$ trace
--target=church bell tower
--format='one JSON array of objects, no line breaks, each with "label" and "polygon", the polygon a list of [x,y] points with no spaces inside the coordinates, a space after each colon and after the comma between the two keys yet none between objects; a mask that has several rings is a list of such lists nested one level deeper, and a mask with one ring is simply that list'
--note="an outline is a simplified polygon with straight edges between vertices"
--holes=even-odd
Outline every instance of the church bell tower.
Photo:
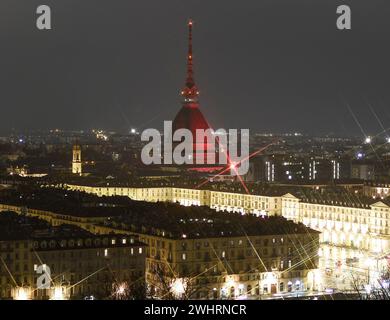
[{"label": "church bell tower", "polygon": [[72,169],[72,173],[75,174],[81,175],[82,173],[81,151],[81,147],[80,144],[77,143],[73,145],[73,152]]}]

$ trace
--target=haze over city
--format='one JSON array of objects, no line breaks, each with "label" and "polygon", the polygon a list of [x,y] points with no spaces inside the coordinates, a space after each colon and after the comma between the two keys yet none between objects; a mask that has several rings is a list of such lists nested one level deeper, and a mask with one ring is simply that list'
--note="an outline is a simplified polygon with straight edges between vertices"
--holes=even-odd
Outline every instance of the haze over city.
[{"label": "haze over city", "polygon": [[383,130],[372,111],[381,119],[384,127],[390,127],[388,82],[390,46],[387,35],[390,26],[389,9],[382,0],[364,1],[353,1],[353,29],[342,33],[335,26],[337,1],[272,0],[258,1],[214,1],[210,2],[181,0],[157,1],[65,1],[46,1],[53,11],[52,30],[41,33],[35,26],[34,13],[39,1],[16,1],[6,0],[1,2],[0,37],[2,43],[0,83],[1,130],[46,128],[81,129],[101,128],[125,132],[131,127],[142,129],[150,127],[161,128],[163,120],[172,120],[180,104],[179,91],[184,80],[186,44],[183,40],[183,25],[191,16],[196,29],[194,57],[196,82],[199,88],[202,110],[214,128],[248,128],[257,132],[271,131],[278,132],[298,131],[315,134],[363,135],[352,114],[353,112],[367,134],[375,134]]}]

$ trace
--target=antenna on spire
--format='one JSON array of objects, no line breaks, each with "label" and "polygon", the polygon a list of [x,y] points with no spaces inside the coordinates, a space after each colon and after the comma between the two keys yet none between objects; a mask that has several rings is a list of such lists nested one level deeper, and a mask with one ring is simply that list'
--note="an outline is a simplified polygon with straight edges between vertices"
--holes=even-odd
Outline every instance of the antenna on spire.
[{"label": "antenna on spire", "polygon": [[187,66],[187,85],[194,85],[193,72],[193,62],[192,43],[192,30],[193,22],[191,18],[188,22],[189,33],[188,36],[188,47]]},{"label": "antenna on spire", "polygon": [[198,96],[199,92],[195,84],[194,78],[193,75],[193,62],[192,39],[192,32],[193,22],[191,18],[188,22],[188,28],[189,32],[188,37],[188,43],[187,66],[187,72],[186,83],[185,87],[182,91],[181,94],[185,97],[185,101],[187,102],[191,102],[197,101]]}]

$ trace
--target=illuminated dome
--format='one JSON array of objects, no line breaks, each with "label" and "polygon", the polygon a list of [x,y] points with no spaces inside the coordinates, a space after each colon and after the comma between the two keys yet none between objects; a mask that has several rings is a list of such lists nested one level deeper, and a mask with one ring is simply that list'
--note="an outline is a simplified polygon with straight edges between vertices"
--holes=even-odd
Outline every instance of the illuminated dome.
[{"label": "illuminated dome", "polygon": [[196,129],[201,129],[205,130],[209,129],[209,126],[198,106],[184,105],[177,114],[173,122],[173,133],[178,129],[184,128],[189,129],[192,133],[193,137],[196,137]]}]

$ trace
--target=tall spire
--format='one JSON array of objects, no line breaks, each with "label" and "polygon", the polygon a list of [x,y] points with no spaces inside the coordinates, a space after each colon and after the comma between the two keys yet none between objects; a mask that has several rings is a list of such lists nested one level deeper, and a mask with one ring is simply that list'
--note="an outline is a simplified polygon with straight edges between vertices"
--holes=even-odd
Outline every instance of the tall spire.
[{"label": "tall spire", "polygon": [[192,43],[192,27],[193,23],[192,20],[189,20],[188,25],[189,30],[188,39],[188,47],[187,66],[187,82],[186,80],[187,85],[191,84],[193,85],[194,84],[193,73],[193,66]]},{"label": "tall spire", "polygon": [[198,99],[199,92],[195,84],[195,83],[193,75],[193,62],[192,39],[192,33],[193,21],[190,19],[188,22],[188,28],[189,32],[188,37],[188,43],[187,66],[187,75],[185,87],[183,89],[181,93],[184,98],[184,103],[191,102],[197,102],[197,97]]}]

